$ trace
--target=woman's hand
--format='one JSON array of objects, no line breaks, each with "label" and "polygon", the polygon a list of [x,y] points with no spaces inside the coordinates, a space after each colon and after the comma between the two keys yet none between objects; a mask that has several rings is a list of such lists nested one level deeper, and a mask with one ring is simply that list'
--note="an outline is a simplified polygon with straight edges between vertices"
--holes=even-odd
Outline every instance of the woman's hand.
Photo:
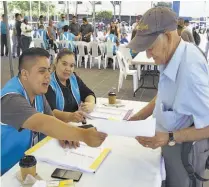
[{"label": "woman's hand", "polygon": [[89,102],[85,102],[83,103],[82,103],[80,107],[81,107],[81,110],[87,113],[91,113],[94,109],[95,105],[95,103]]},{"label": "woman's hand", "polygon": [[83,111],[75,111],[77,112],[70,113],[69,116],[68,120],[71,122],[78,122],[76,123],[83,122],[85,119],[85,115]]}]

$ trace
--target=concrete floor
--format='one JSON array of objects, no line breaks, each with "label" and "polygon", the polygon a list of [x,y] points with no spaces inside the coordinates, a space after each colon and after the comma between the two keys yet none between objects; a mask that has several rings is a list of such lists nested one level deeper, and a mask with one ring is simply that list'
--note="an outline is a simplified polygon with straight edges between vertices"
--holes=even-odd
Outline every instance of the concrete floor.
[{"label": "concrete floor", "polygon": [[[89,87],[94,91],[97,97],[107,97],[108,92],[113,88],[117,88],[118,82],[119,71],[117,70],[113,71],[112,69],[108,69],[104,70],[104,69],[99,70],[95,67],[91,69],[87,69],[81,68],[75,69],[76,72],[88,86]],[[131,100],[141,101],[148,102],[156,95],[157,91],[158,90],[153,90],[141,89],[137,92],[136,97],[133,97],[132,77],[130,76],[123,82],[123,86],[119,93],[117,93],[117,95],[118,99]],[[1,60],[1,87],[5,86],[4,85],[10,78],[9,62],[7,57],[2,57]],[[18,59],[14,59],[13,62],[15,73],[17,76]],[[152,81],[149,77],[145,82],[146,85],[151,85]],[[204,187],[209,187],[209,182],[208,182],[206,183],[205,183]],[[207,173],[205,177],[209,178],[209,173]]]}]

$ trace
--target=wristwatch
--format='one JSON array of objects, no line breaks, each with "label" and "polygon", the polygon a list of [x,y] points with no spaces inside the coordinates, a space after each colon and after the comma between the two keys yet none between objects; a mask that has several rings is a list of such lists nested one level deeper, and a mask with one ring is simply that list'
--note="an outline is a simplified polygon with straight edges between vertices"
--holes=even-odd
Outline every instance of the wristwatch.
[{"label": "wristwatch", "polygon": [[176,142],[174,138],[174,136],[173,132],[169,132],[169,138],[168,145],[171,146],[175,146]]}]

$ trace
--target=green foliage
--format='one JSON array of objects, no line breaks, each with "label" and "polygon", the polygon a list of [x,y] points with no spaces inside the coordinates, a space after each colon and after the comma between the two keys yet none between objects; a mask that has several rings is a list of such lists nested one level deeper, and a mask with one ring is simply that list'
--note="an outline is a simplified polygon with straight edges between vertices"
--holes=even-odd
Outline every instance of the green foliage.
[{"label": "green foliage", "polygon": [[154,7],[163,6],[163,7],[172,8],[172,2],[158,2],[154,4]]},{"label": "green foliage", "polygon": [[[30,14],[30,2],[28,1],[11,1],[13,2],[8,2],[8,11],[13,14],[18,13],[16,12],[23,14],[21,15],[25,15],[29,16]],[[32,12],[32,16],[35,17],[39,17],[39,1],[31,1]],[[47,16],[48,6],[48,2],[46,1],[40,1],[40,14],[44,16]],[[55,13],[55,5],[54,5],[49,2],[49,9],[50,15],[54,15]]]},{"label": "green foliage", "polygon": [[111,19],[113,15],[112,16],[112,11],[99,11],[101,12],[96,12],[96,19],[100,20],[103,19]]}]

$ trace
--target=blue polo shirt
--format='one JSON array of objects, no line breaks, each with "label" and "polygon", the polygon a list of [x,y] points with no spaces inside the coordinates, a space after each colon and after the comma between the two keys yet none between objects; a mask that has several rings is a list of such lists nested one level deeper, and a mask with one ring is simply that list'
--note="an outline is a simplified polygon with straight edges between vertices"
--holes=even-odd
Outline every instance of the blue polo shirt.
[{"label": "blue polo shirt", "polygon": [[6,23],[2,21],[1,22],[1,34],[6,34]]},{"label": "blue polo shirt", "polygon": [[156,119],[156,131],[160,131],[164,132],[171,131],[177,131],[177,130],[189,127],[194,121],[195,128],[200,129],[209,126],[209,67],[205,58],[196,46],[190,43],[184,42],[182,39],[173,56],[167,65],[160,65],[160,76],[159,80],[157,97],[154,111],[153,115]]}]

